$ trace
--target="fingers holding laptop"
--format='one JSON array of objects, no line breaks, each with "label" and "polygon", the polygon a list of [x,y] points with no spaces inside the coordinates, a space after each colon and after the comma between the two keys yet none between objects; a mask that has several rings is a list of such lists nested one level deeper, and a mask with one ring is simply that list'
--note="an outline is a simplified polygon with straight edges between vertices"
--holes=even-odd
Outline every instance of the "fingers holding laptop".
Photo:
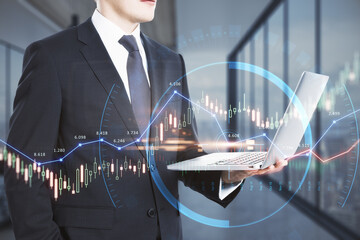
[{"label": "fingers holding laptop", "polygon": [[275,173],[281,171],[284,167],[288,165],[288,160],[280,160],[276,162],[274,166],[273,164],[274,167],[273,170],[272,170],[267,173]]},{"label": "fingers holding laptop", "polygon": [[281,171],[284,167],[288,165],[288,161],[286,160],[278,160],[275,164],[263,169],[253,170],[243,170],[227,171],[223,171],[222,174],[222,178],[223,182],[227,183],[231,183],[240,182],[246,178],[251,176],[267,174],[274,173]]}]

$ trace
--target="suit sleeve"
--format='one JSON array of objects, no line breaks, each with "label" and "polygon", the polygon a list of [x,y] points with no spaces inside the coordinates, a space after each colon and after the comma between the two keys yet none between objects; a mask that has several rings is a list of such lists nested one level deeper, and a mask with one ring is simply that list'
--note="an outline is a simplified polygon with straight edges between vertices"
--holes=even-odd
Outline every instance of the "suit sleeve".
[{"label": "suit sleeve", "polygon": [[[53,60],[46,48],[38,42],[32,44],[27,48],[24,56],[23,71],[17,90],[14,102],[14,110],[10,120],[10,128],[7,143],[15,148],[7,148],[17,155],[21,152],[32,158],[36,158],[36,162],[40,162],[54,159],[54,148],[57,142],[61,109],[61,91],[58,77]],[[5,167],[5,178],[6,192],[9,204],[10,213],[16,239],[20,240],[24,239],[31,240],[49,240],[62,239],[60,233],[59,228],[53,220],[51,193],[46,183],[34,176],[31,185],[25,184],[23,178],[17,179],[14,169],[10,167]],[[19,155],[24,164],[32,164],[31,160],[25,158]],[[34,153],[41,155],[41,157],[35,157]],[[48,166],[46,167],[54,167],[54,165]]]},{"label": "suit sleeve", "polygon": [[[189,187],[194,190],[202,194],[211,200],[216,202],[222,206],[225,207],[236,197],[240,190],[242,185],[237,188],[222,200],[219,198],[221,171],[202,171],[198,172],[192,171],[188,171],[184,174],[180,174],[179,179],[184,182],[184,185]],[[192,141],[196,143],[188,147],[187,146],[186,150],[178,152],[177,161],[181,161],[192,158],[200,156],[206,154],[206,153],[198,151],[198,147],[195,145],[198,143],[197,134],[197,130],[195,118],[192,118],[192,123],[189,130],[191,131]],[[182,79],[182,93],[185,97],[190,98],[188,86],[186,76]],[[183,101],[182,108],[182,116],[187,110],[188,106],[188,102]],[[184,60],[180,54],[181,62],[184,76],[186,74]]]}]

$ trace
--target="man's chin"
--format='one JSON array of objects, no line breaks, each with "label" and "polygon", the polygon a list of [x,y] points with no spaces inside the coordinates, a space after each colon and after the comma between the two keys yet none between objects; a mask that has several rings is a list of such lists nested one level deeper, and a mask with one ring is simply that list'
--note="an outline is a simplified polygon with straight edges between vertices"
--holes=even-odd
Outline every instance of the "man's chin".
[{"label": "man's chin", "polygon": [[142,16],[138,19],[139,24],[140,23],[144,23],[153,21],[154,17],[154,15],[148,16],[144,15]]}]

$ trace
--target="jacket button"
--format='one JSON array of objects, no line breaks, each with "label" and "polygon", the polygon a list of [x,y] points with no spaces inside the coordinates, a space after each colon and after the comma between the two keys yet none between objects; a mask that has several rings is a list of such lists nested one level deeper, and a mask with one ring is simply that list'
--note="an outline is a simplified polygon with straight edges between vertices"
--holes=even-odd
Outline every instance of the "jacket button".
[{"label": "jacket button", "polygon": [[148,217],[153,218],[156,216],[156,210],[154,208],[150,208],[147,212]]}]

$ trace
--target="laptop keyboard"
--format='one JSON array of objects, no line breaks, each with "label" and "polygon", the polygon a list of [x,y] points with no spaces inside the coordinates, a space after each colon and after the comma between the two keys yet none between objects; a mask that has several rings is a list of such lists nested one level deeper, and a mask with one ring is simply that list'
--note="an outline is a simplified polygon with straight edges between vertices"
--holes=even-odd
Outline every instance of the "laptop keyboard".
[{"label": "laptop keyboard", "polygon": [[267,152],[245,152],[240,156],[235,158],[227,159],[220,160],[214,163],[208,164],[211,165],[255,165],[255,164],[263,162],[265,159]]}]

